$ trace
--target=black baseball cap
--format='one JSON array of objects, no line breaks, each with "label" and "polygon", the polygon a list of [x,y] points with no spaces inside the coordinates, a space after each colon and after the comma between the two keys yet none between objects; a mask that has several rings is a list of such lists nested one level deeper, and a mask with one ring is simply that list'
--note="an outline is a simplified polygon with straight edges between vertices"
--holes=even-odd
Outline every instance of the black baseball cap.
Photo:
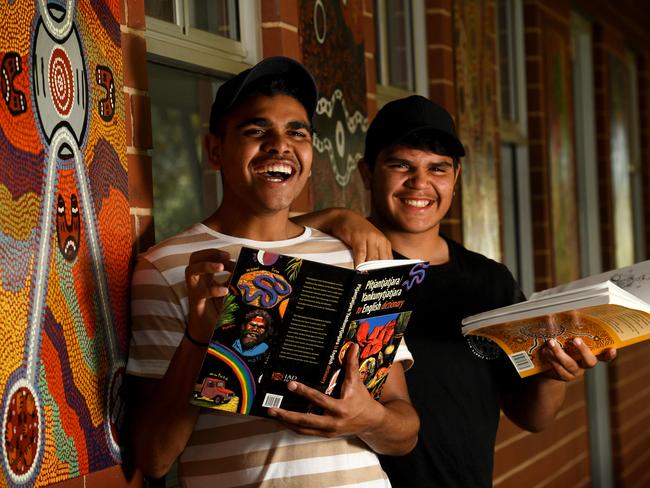
[{"label": "black baseball cap", "polygon": [[211,108],[209,129],[211,133],[216,133],[219,121],[230,109],[234,107],[243,95],[261,79],[271,76],[284,79],[293,92],[292,95],[303,104],[310,120],[313,116],[317,101],[317,89],[315,80],[311,73],[300,63],[288,57],[277,56],[264,59],[251,68],[241,72],[221,85],[218,90]]},{"label": "black baseball cap", "polygon": [[456,133],[455,126],[450,114],[441,106],[422,96],[415,95],[392,101],[384,105],[375,116],[368,129],[366,136],[364,159],[369,162],[374,162],[381,151],[386,148],[398,144],[406,137],[417,132],[425,135],[430,133],[433,138],[439,139],[450,152],[452,157],[461,157],[465,155],[465,150]]}]

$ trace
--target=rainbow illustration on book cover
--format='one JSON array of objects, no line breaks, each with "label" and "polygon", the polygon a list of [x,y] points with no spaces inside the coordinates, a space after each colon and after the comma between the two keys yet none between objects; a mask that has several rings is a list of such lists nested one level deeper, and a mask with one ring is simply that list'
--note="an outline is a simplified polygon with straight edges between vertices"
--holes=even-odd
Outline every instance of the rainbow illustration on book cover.
[{"label": "rainbow illustration on book cover", "polygon": [[9,486],[43,486],[97,471],[120,462],[119,427],[124,410],[121,391],[127,346],[127,317],[128,269],[131,253],[120,25],[120,4],[117,0],[5,1],[0,4],[3,29],[0,38],[0,91],[0,152],[0,337],[0,413],[2,478]]}]

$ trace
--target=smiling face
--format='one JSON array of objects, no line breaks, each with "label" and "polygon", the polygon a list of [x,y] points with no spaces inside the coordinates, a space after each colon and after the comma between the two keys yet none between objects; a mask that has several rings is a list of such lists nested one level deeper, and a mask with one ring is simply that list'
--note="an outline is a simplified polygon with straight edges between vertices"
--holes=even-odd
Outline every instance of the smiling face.
[{"label": "smiling face", "polygon": [[311,127],[305,108],[299,101],[289,95],[277,94],[271,96],[257,95],[247,98],[229,113],[221,123],[219,135],[210,134],[207,139],[208,151],[211,163],[222,172],[224,191],[223,204],[231,207],[239,212],[250,212],[257,215],[287,210],[302,190],[310,174],[313,155]]},{"label": "smiling face", "polygon": [[415,234],[424,233],[438,234],[440,223],[448,211],[452,201],[454,186],[461,168],[454,169],[453,158],[429,151],[401,146],[392,146],[381,151],[378,155],[372,173],[362,161],[361,169],[366,188],[371,189],[372,207],[371,218],[378,227],[387,232]]}]

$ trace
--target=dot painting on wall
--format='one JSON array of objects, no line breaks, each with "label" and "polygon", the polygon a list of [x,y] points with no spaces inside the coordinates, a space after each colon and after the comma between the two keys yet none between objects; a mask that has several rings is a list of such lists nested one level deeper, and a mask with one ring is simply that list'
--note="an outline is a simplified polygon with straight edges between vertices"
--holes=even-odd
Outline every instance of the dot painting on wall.
[{"label": "dot painting on wall", "polygon": [[357,169],[358,160],[362,157],[368,122],[367,113],[365,64],[363,31],[363,6],[361,1],[337,2],[318,0],[300,0],[300,39],[303,62],[312,72],[318,82],[319,98],[314,119],[316,132],[314,138],[314,160],[311,191],[316,209],[334,206],[347,206],[366,214],[369,209],[366,192]]},{"label": "dot painting on wall", "polygon": [[120,462],[119,427],[123,413],[122,389],[127,340],[128,267],[131,253],[126,159],[124,105],[122,96],[122,60],[119,19],[120,3],[116,0],[2,1],[0,11],[3,24],[0,43],[0,245],[0,409],[2,486],[43,486],[96,471]]}]

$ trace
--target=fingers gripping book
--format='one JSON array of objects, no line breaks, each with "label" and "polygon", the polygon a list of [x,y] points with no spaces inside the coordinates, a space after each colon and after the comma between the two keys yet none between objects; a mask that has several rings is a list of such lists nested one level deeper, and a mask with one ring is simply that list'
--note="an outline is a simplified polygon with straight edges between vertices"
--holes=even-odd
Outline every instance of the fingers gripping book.
[{"label": "fingers gripping book", "polygon": [[521,377],[526,377],[544,371],[550,367],[541,360],[540,350],[547,340],[554,339],[571,355],[577,356],[571,341],[578,336],[597,355],[608,348],[620,348],[650,339],[650,261],[644,261],[633,265],[586,278],[533,294],[528,301],[492,310],[463,319],[463,334],[487,338],[496,343],[509,357]]},{"label": "fingers gripping book", "polygon": [[267,407],[280,407],[290,410],[306,412],[311,408],[306,399],[289,391],[286,383],[296,380],[329,395],[337,395],[343,378],[346,351],[354,342],[359,345],[359,374],[371,395],[378,399],[411,314],[408,294],[422,282],[427,264],[417,260],[395,260],[364,263],[355,270],[243,247],[230,280],[229,291],[194,389],[192,403],[198,406],[239,413],[264,416]]}]

